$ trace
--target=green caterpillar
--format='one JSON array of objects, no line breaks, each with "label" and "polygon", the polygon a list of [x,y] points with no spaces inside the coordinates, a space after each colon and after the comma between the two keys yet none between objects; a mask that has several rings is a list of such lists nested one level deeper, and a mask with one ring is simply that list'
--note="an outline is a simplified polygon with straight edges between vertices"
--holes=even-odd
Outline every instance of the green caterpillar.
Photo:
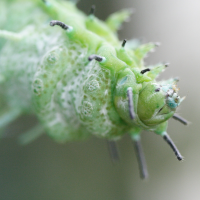
[{"label": "green caterpillar", "polygon": [[152,131],[163,137],[173,150],[179,161],[183,158],[166,132],[168,119],[172,117],[187,125],[187,121],[175,114],[176,109],[184,99],[178,96],[178,90],[176,86],[177,79],[172,79],[156,83],[155,78],[167,67],[166,63],[146,68],[142,62],[147,53],[155,48],[155,43],[140,45],[136,47],[130,43],[126,45],[126,39],[121,43],[118,39],[116,33],[121,23],[129,17],[131,11],[125,10],[112,14],[104,23],[94,16],[94,6],[91,10],[91,13],[87,16],[77,9],[73,2],[67,1],[48,0],[44,1],[38,0],[27,1],[23,0],[7,0],[0,2],[0,11],[1,15],[0,22],[0,73],[1,111],[0,126],[4,127],[23,113],[34,113],[42,123],[20,137],[22,143],[27,143],[35,138],[45,131],[50,137],[59,142],[84,139],[93,134],[99,137],[108,139],[112,155],[114,159],[118,158],[114,141],[120,139],[125,133],[129,133],[135,145],[142,178],[147,178],[147,171],[140,143],[140,134],[142,130]]}]

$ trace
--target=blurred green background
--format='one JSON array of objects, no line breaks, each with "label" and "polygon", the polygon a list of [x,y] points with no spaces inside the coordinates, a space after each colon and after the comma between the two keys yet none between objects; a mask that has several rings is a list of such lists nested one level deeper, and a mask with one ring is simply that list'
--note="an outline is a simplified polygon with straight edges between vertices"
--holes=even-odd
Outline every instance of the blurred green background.
[{"label": "blurred green background", "polygon": [[178,161],[171,150],[162,138],[152,133],[146,132],[142,133],[142,141],[150,176],[147,181],[140,180],[137,162],[130,138],[126,136],[118,143],[121,154],[121,162],[114,166],[110,160],[105,140],[93,138],[83,142],[70,142],[60,146],[45,135],[27,146],[19,146],[16,141],[16,135],[26,130],[37,121],[34,117],[23,116],[6,129],[7,137],[1,140],[0,147],[0,200],[168,200],[189,200],[200,200],[200,151],[199,116],[200,106],[199,102],[200,96],[200,76],[200,0],[177,0],[173,1],[155,0],[148,1],[142,0],[125,0],[121,1],[111,0],[83,0],[78,3],[78,7],[88,13],[92,4],[96,5],[96,14],[100,19],[104,19],[111,13],[124,8],[135,8],[136,10],[129,23],[125,23],[119,33],[120,39],[140,38],[145,41],[161,42],[161,46],[145,60],[147,64],[154,64],[162,61],[171,62],[170,67],[161,75],[160,79],[179,76],[181,80],[178,84],[180,88],[179,95],[187,97],[177,112],[191,122],[190,126],[185,126],[174,120],[170,120],[168,132],[185,158],[183,162]]}]

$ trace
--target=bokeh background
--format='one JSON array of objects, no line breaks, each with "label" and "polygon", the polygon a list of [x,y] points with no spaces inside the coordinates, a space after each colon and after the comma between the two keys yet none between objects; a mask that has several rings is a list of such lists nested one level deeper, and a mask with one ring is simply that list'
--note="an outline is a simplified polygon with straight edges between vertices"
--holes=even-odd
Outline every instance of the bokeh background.
[{"label": "bokeh background", "polygon": [[111,0],[83,0],[78,3],[78,7],[88,13],[92,4],[96,5],[96,15],[101,19],[105,19],[111,13],[124,8],[135,8],[136,10],[129,23],[125,23],[119,33],[120,39],[140,38],[144,41],[160,42],[162,45],[146,59],[146,64],[154,64],[162,61],[171,62],[170,67],[159,77],[161,79],[179,76],[181,81],[177,84],[180,88],[179,94],[186,97],[178,112],[180,114],[191,122],[189,126],[185,126],[174,120],[170,120],[168,132],[185,158],[183,162],[178,162],[171,150],[162,138],[152,133],[146,132],[142,133],[142,141],[150,176],[147,181],[140,180],[137,162],[130,138],[126,136],[118,142],[121,158],[121,162],[113,166],[107,150],[106,141],[93,137],[83,142],[70,142],[63,145],[57,144],[45,135],[27,146],[19,146],[16,141],[16,135],[34,125],[37,120],[33,117],[23,116],[6,129],[7,136],[13,136],[4,138],[0,141],[0,200],[7,200],[168,200],[189,200],[200,200],[200,120],[200,93],[199,89],[200,83],[200,0],[194,0],[153,0],[149,1],[141,0],[125,0],[121,1]]}]

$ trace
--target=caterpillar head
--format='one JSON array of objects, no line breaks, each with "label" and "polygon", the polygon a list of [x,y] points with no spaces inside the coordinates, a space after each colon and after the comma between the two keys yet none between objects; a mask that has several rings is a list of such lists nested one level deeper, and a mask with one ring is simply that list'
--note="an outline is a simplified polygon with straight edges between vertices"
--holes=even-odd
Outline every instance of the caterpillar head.
[{"label": "caterpillar head", "polygon": [[180,98],[180,96],[178,96],[178,90],[175,85],[171,84],[160,84],[148,82],[146,85],[142,90],[140,90],[137,107],[137,113],[140,120],[147,126],[153,126],[161,123],[167,120],[174,115],[176,109],[180,104],[183,100],[185,98]]},{"label": "caterpillar head", "polygon": [[[148,76],[145,78],[145,74],[142,75],[144,80],[147,80],[138,84],[137,82],[138,78],[142,73],[133,73],[129,70],[124,70],[120,75],[117,82],[114,95],[114,100],[116,109],[121,118],[128,123],[133,125],[137,124],[145,128],[151,129],[155,126],[160,124],[166,121],[173,116],[177,108],[183,100],[185,98],[180,98],[178,95],[178,90],[176,86],[174,81],[171,81],[160,83],[153,82],[148,80]],[[148,70],[146,69],[142,71],[148,72]]]}]

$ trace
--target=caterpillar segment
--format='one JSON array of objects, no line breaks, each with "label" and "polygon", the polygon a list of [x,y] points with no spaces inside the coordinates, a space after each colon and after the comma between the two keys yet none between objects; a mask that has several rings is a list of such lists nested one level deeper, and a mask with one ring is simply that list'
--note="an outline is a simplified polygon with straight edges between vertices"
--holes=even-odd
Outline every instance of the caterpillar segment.
[{"label": "caterpillar segment", "polygon": [[[36,114],[41,124],[21,136],[19,140],[21,144],[26,144],[35,139],[45,132],[57,142],[63,142],[88,138],[92,134],[98,137],[107,139],[111,157],[114,162],[120,159],[115,142],[128,132],[133,141],[139,165],[141,177],[147,179],[148,173],[140,139],[140,135],[143,130],[154,132],[163,137],[172,149],[178,160],[184,159],[167,133],[167,120],[171,117],[186,125],[188,124],[186,120],[176,114],[176,110],[183,100],[178,96],[177,79],[157,82],[156,78],[169,64],[163,63],[153,66],[144,66],[144,59],[148,53],[154,50],[160,44],[156,43],[150,43],[139,45],[127,40],[119,41],[116,33],[123,21],[127,20],[131,14],[131,10],[123,10],[113,14],[104,22],[100,20],[94,15],[95,8],[93,5],[88,16],[77,9],[74,3],[67,1],[45,0],[35,0],[29,4],[23,0],[16,0],[15,2],[24,3],[24,8],[31,9],[34,15],[28,18],[27,22],[19,22],[19,28],[14,27],[10,30],[0,30],[0,72],[3,81],[1,85],[5,90],[1,90],[11,111],[0,119],[0,125],[5,126],[21,114],[26,113],[32,113]],[[13,114],[16,108],[20,111]]]},{"label": "caterpillar segment", "polygon": [[117,146],[117,142],[113,140],[107,140],[108,150],[109,151],[111,160],[113,163],[114,164],[120,161],[119,151]]}]

